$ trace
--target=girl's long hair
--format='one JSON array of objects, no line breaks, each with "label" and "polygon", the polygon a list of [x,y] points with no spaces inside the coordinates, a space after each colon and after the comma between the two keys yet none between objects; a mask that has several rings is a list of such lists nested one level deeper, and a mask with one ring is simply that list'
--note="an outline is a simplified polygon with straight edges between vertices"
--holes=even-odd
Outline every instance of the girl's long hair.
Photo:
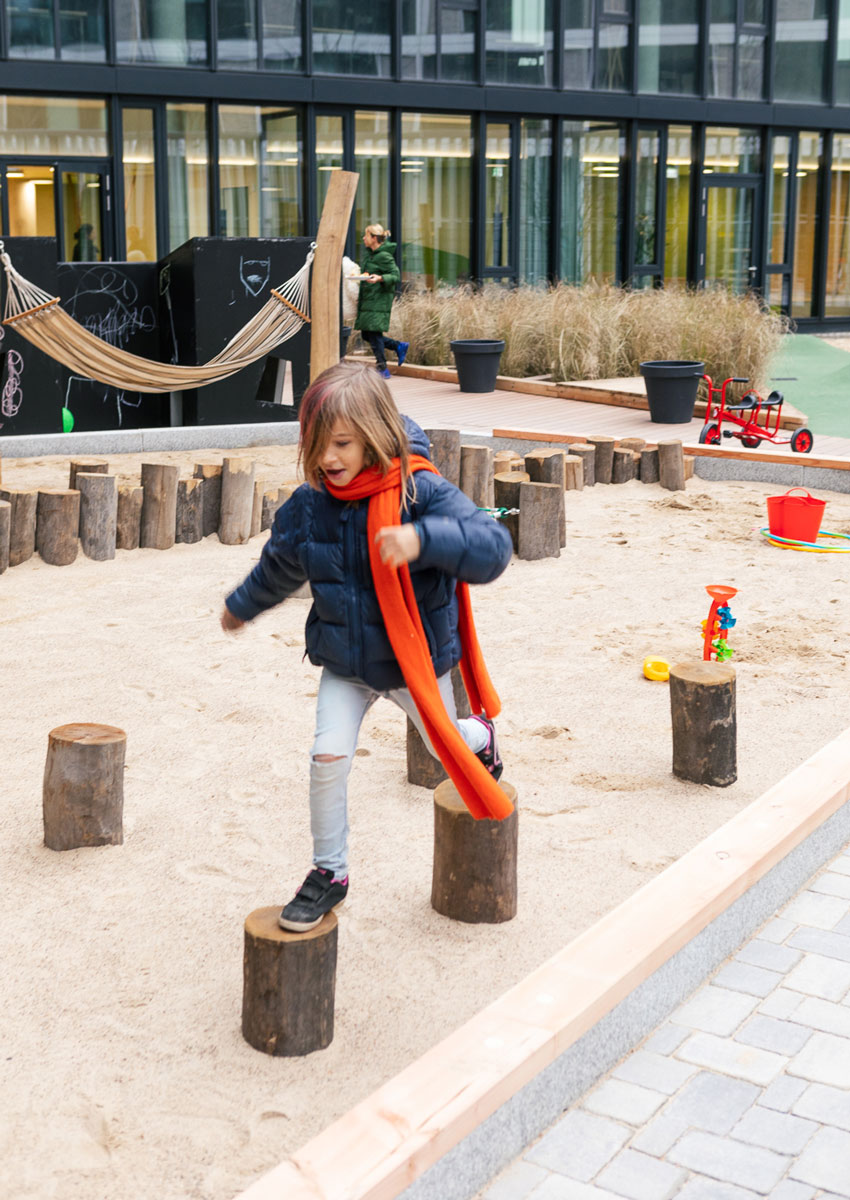
[{"label": "girl's long hair", "polygon": [[343,421],[355,435],[363,440],[365,447],[365,466],[378,466],[382,474],[386,475],[394,458],[400,459],[403,509],[407,508],[407,487],[409,476],[409,445],[406,431],[390,392],[383,379],[371,365],[340,362],[320,373],[302,397],[299,413],[300,428],[299,459],[306,481],[317,490],[321,489],[320,461],[337,421]]}]

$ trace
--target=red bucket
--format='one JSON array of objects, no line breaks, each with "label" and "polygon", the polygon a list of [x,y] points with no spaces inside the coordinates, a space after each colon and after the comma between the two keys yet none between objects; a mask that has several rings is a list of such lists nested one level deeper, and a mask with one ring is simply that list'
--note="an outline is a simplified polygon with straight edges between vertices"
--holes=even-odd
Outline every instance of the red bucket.
[{"label": "red bucket", "polygon": [[[812,543],[817,540],[826,503],[811,496],[805,488],[792,488],[783,495],[767,498],[768,521],[770,533],[777,537]],[[804,495],[792,495],[800,491]]]}]

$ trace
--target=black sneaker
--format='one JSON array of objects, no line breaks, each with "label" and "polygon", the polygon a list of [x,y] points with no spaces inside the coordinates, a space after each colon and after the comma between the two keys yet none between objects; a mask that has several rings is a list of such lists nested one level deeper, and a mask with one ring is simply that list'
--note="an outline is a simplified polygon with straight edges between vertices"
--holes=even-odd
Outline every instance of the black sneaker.
[{"label": "black sneaker", "polygon": [[488,741],[483,750],[479,751],[476,755],[495,780],[499,780],[503,772],[503,764],[499,752],[494,722],[486,717],[474,714],[472,718],[486,726],[488,733]]},{"label": "black sneaker", "polygon": [[278,920],[279,927],[289,931],[302,932],[310,930],[319,924],[324,915],[345,899],[348,889],[348,876],[343,880],[334,879],[332,870],[314,867],[310,872],[295,896],[283,909]]}]

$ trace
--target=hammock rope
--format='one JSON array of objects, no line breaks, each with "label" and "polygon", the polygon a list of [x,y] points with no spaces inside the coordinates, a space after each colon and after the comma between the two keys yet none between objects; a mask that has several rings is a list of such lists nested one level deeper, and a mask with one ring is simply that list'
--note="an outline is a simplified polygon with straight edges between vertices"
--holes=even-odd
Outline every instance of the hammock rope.
[{"label": "hammock rope", "polygon": [[128,352],[97,337],[62,309],[60,299],[27,280],[16,271],[0,240],[0,260],[6,276],[7,290],[3,323],[41,350],[78,374],[120,388],[140,392],[163,393],[201,386],[226,378],[268,354],[310,322],[309,307],[309,276],[316,245],[311,246],[304,264],[285,284],[270,289],[270,299],[228,343],[219,353],[202,366],[187,366],[160,363]]}]

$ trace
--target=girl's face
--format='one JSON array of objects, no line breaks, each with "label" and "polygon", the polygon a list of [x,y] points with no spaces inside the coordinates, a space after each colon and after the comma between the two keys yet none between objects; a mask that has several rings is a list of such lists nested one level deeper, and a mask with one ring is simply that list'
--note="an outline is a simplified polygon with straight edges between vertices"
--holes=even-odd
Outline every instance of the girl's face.
[{"label": "girl's face", "polygon": [[366,447],[362,438],[356,434],[344,420],[340,417],[334,425],[327,443],[319,459],[319,468],[324,476],[335,486],[345,486],[355,478],[365,465]]},{"label": "girl's face", "polygon": [[374,250],[379,247],[380,243],[377,237],[368,231],[364,233],[363,242],[367,249]]}]

